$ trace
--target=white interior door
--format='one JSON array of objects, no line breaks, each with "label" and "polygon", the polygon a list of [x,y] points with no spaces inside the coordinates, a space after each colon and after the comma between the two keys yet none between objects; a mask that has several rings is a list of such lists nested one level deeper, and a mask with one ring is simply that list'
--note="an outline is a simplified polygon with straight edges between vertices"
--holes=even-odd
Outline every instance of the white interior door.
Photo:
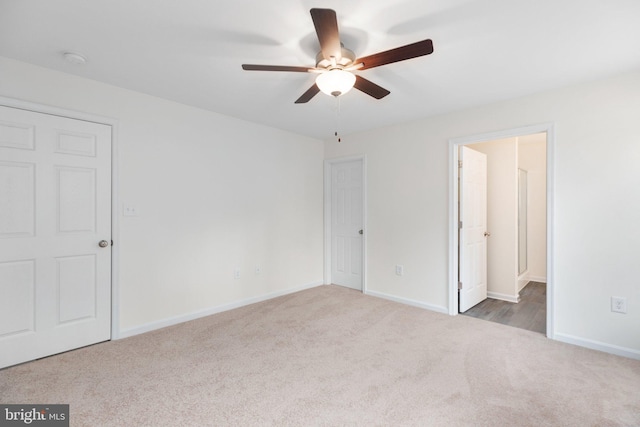
[{"label": "white interior door", "polygon": [[487,175],[486,155],[463,145],[460,149],[460,209],[459,214],[461,225],[459,232],[459,282],[459,312],[464,312],[487,298]]},{"label": "white interior door", "polygon": [[[0,368],[110,339],[111,305],[111,126],[0,106]],[[102,239],[106,247],[98,246]]]},{"label": "white interior door", "polygon": [[363,200],[363,163],[361,159],[347,162],[333,163],[331,167],[331,271],[332,283],[360,290],[363,288]]}]

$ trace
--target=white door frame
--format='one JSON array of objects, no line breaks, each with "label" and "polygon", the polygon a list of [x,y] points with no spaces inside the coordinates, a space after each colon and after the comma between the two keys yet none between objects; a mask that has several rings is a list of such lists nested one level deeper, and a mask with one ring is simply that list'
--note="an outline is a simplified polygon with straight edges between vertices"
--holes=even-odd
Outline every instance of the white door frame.
[{"label": "white door frame", "polygon": [[547,303],[546,334],[548,338],[555,339],[555,294],[554,271],[554,156],[555,139],[553,122],[534,125],[452,139],[449,140],[449,294],[448,311],[450,315],[458,315],[458,309],[458,228],[459,219],[458,214],[458,176],[459,146],[507,138],[546,132],[546,179],[547,245],[546,249],[547,269]]},{"label": "white door frame", "polygon": [[324,160],[324,279],[324,284],[332,284],[331,272],[332,260],[331,252],[332,244],[331,240],[332,184],[332,166],[336,164],[360,160],[362,163],[362,221],[363,226],[362,245],[362,270],[361,274],[362,280],[362,292],[366,294],[367,288],[366,272],[367,270],[367,224],[366,220],[367,216],[367,202],[366,155],[354,155],[356,156],[343,157]]},{"label": "white door frame", "polygon": [[117,137],[118,123],[116,119],[41,104],[10,98],[0,96],[0,105],[3,106],[35,112],[112,126],[111,136],[112,141],[111,150],[111,202],[112,206],[111,225],[111,239],[114,243],[111,248],[111,341],[120,338],[119,319],[119,291],[118,282],[119,260],[119,234],[118,199],[117,190],[118,186],[117,163]]}]

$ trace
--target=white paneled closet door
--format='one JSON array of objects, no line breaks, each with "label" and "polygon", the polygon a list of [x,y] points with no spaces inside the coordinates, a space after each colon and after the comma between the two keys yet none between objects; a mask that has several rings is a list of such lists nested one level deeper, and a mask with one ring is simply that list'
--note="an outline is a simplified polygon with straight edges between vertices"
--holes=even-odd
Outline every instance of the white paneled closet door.
[{"label": "white paneled closet door", "polygon": [[362,180],[363,164],[361,159],[347,162],[336,163],[332,165],[331,174],[331,243],[332,247],[331,258],[332,265],[331,276],[333,283],[359,290],[363,290],[363,184]]},{"label": "white paneled closet door", "polygon": [[111,126],[7,107],[0,106],[0,368],[111,339]]}]

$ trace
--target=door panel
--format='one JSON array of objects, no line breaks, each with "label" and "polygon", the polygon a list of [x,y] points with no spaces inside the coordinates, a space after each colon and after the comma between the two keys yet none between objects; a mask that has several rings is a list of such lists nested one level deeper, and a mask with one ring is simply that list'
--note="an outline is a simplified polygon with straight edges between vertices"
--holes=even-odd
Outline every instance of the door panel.
[{"label": "door panel", "polygon": [[58,233],[95,233],[96,213],[96,169],[61,167],[56,167],[57,182],[56,195],[57,193],[58,221]]},{"label": "door panel", "polygon": [[2,296],[0,300],[0,338],[32,331],[34,330],[35,296],[35,260],[22,260],[24,261],[6,262],[0,263],[0,280]]},{"label": "door panel", "polygon": [[96,156],[96,135],[75,133],[67,131],[60,131],[59,130],[55,153],[94,157]]},{"label": "door panel", "polygon": [[96,259],[95,255],[83,255],[85,256],[67,257],[61,257],[56,259],[58,276],[58,323],[62,323],[91,318],[95,318],[96,312],[95,308],[96,288]]},{"label": "door panel", "polygon": [[331,184],[332,201],[331,222],[332,268],[331,275],[332,283],[356,289],[362,290],[363,252],[363,240],[360,231],[363,227],[362,219],[363,205],[362,160],[331,164],[332,179]]},{"label": "door panel", "polygon": [[459,312],[464,312],[487,298],[487,245],[485,233],[487,229],[487,176],[486,155],[463,145],[460,149],[461,166],[460,171],[460,218],[462,225],[459,231],[459,264],[460,268],[459,279],[461,286],[459,293]]},{"label": "door panel", "polygon": [[6,107],[0,107],[0,292],[0,368],[110,339],[111,309],[111,249],[98,247],[99,240],[111,241],[111,126]]},{"label": "door panel", "polygon": [[35,227],[35,163],[13,162],[0,161],[0,201],[2,205],[0,212],[0,239],[4,238],[33,236]]},{"label": "door panel", "polygon": [[0,147],[5,147],[30,150],[33,150],[35,145],[34,139],[35,131],[34,132],[35,126],[23,123],[14,123],[0,120]]}]

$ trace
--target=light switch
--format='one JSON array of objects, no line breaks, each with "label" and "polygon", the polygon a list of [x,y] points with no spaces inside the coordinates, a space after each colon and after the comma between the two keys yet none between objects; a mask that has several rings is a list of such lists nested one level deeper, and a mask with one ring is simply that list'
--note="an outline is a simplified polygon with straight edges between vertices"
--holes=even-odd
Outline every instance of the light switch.
[{"label": "light switch", "polygon": [[123,216],[138,216],[138,208],[135,206],[129,205],[125,205],[123,209]]}]

